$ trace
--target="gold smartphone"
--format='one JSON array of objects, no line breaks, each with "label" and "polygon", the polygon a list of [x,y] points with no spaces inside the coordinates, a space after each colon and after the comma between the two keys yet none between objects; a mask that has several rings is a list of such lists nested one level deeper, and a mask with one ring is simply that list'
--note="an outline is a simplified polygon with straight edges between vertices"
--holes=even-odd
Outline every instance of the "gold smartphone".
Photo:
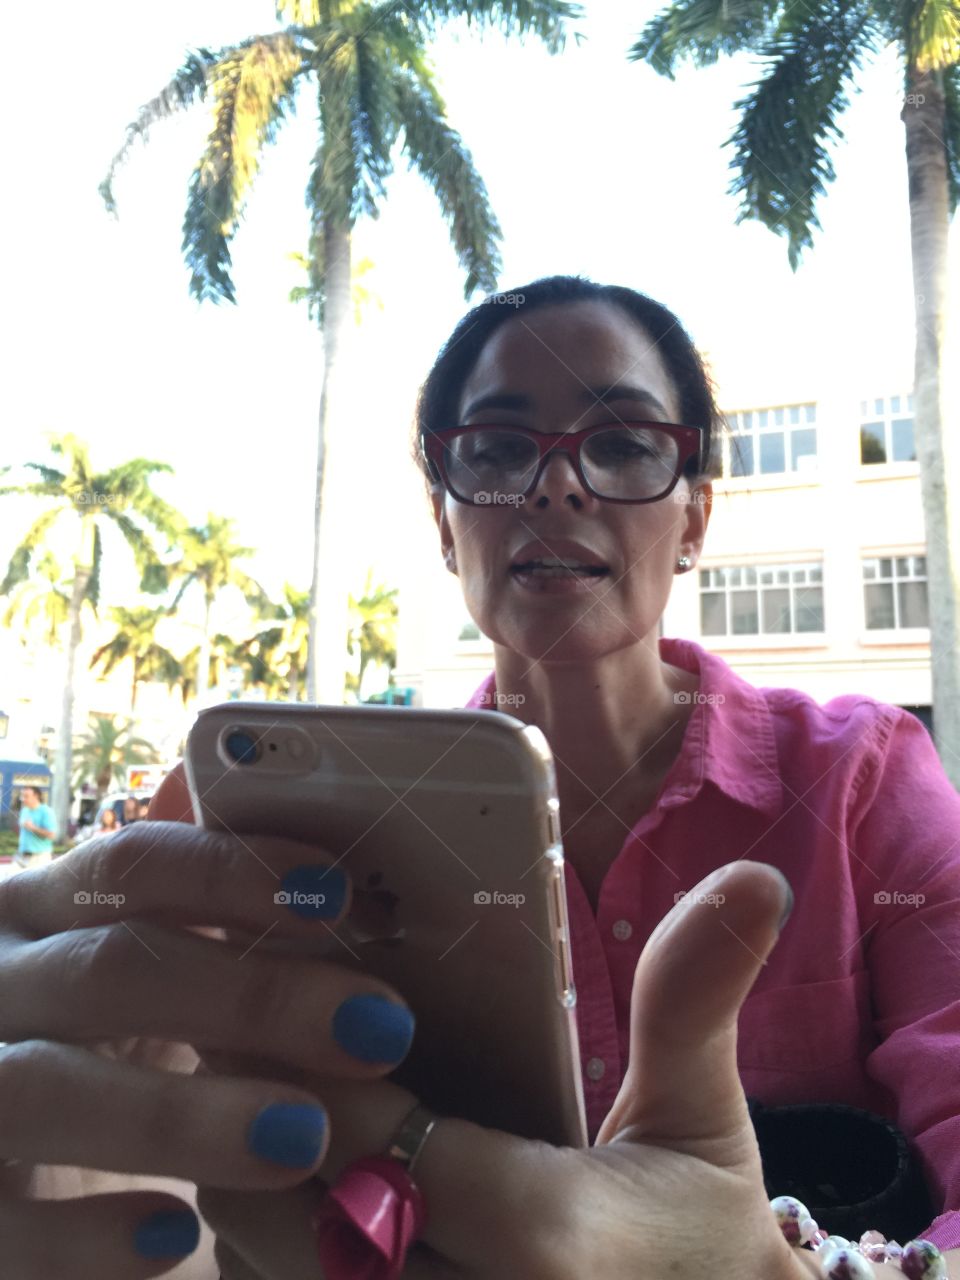
[{"label": "gold smartphone", "polygon": [[414,1046],[394,1077],[435,1111],[555,1144],[582,1146],[587,1144],[555,776],[550,749],[541,731],[500,712],[364,706],[346,707],[237,701],[202,710],[188,737],[184,763],[197,822],[204,828],[290,836],[327,849],[352,879],[355,900],[350,914],[334,931],[323,925],[325,958],[371,973],[396,987],[418,1018]]}]

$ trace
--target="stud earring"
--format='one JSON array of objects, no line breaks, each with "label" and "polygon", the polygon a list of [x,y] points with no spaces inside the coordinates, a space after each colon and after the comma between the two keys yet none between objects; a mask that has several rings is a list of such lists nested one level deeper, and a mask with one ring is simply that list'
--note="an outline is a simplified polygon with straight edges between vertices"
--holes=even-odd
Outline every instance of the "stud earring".
[{"label": "stud earring", "polygon": [[692,562],[688,556],[684,555],[677,560],[677,569],[681,572],[686,572],[691,566]]}]

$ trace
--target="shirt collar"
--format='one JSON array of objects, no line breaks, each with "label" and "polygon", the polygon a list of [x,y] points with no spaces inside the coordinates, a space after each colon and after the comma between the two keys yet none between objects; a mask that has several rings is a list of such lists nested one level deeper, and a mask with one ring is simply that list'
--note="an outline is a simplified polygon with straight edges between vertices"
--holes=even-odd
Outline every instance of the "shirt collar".
[{"label": "shirt collar", "polygon": [[[668,773],[660,799],[661,808],[673,807],[693,798],[707,780],[727,795],[771,818],[782,812],[783,794],[772,718],[764,693],[740,677],[719,657],[690,640],[661,637],[658,644],[661,660],[700,675],[697,702],[685,731],[681,752]],[[489,674],[466,703],[467,708],[497,709],[495,672]]]}]

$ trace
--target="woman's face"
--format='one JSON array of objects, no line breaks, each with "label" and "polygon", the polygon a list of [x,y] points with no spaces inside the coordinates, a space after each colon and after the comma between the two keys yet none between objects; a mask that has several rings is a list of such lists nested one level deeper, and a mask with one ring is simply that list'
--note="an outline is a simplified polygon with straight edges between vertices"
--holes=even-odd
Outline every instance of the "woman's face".
[{"label": "woman's face", "polygon": [[[619,504],[596,499],[583,486],[566,455],[551,455],[534,491],[520,504],[466,506],[446,494],[435,495],[434,508],[446,564],[459,576],[467,607],[481,630],[495,642],[532,659],[554,662],[588,661],[636,643],[653,632],[666,605],[679,554],[697,559],[709,515],[710,484],[700,487],[706,501],[690,502],[690,484],[683,478],[667,498],[649,504]],[[628,315],[608,303],[588,301],[545,308],[505,321],[486,344],[462,391],[457,425],[492,424],[522,426],[544,432],[569,432],[609,421],[680,421],[677,392],[652,340]],[[551,555],[602,565],[603,575],[558,578],[520,566]]]}]

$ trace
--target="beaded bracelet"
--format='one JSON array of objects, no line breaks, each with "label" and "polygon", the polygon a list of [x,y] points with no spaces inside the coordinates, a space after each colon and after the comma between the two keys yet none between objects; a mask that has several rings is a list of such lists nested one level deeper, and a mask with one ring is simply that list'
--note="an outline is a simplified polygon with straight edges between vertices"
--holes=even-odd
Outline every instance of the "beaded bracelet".
[{"label": "beaded bracelet", "polygon": [[871,1262],[893,1262],[911,1280],[948,1280],[946,1265],[941,1251],[932,1242],[916,1238],[902,1248],[896,1241],[889,1241],[878,1231],[866,1231],[855,1244],[838,1235],[827,1235],[812,1218],[806,1206],[792,1196],[780,1196],[769,1202],[785,1239],[793,1246],[809,1245],[816,1254],[821,1276],[828,1280],[866,1280],[877,1275]]}]

